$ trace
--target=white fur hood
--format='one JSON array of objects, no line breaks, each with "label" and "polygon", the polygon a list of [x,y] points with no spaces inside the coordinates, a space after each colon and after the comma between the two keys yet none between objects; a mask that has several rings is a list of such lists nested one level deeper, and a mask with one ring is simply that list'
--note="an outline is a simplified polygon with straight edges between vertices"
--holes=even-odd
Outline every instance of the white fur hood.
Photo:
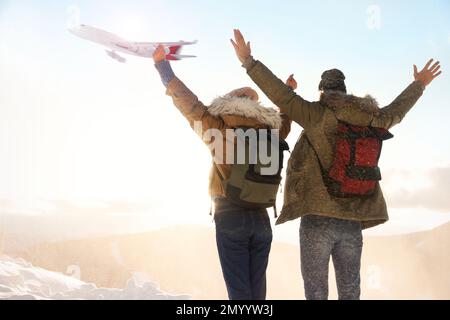
[{"label": "white fur hood", "polygon": [[282,123],[282,119],[278,111],[274,109],[264,107],[259,103],[248,98],[236,97],[218,97],[213,101],[208,109],[209,113],[214,116],[238,116],[247,119],[252,119],[259,123],[266,125],[273,129],[281,129]]}]

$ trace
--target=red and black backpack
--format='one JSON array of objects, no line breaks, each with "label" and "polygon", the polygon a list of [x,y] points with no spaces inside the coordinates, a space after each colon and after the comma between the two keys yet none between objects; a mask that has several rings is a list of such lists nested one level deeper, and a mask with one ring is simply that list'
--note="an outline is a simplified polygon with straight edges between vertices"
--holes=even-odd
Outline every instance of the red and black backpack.
[{"label": "red and black backpack", "polygon": [[332,163],[329,170],[323,170],[324,180],[330,194],[337,197],[360,197],[369,196],[374,193],[377,184],[381,179],[380,169],[378,165],[381,153],[383,141],[393,138],[393,135],[386,129],[367,126],[359,126],[351,125],[342,121],[338,120],[336,135],[336,140]]}]

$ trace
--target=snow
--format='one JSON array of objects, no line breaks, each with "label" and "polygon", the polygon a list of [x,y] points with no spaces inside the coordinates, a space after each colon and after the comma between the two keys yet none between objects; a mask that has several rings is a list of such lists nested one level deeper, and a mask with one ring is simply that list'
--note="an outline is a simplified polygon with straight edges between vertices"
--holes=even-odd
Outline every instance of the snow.
[{"label": "snow", "polygon": [[162,292],[156,284],[145,280],[146,277],[141,274],[136,273],[128,282],[125,288],[121,289],[111,288],[99,288],[94,285],[63,274],[46,270],[32,265],[22,259],[15,259],[5,256],[0,256],[0,299],[19,300],[100,300],[181,300],[191,299],[189,295],[173,295]]}]

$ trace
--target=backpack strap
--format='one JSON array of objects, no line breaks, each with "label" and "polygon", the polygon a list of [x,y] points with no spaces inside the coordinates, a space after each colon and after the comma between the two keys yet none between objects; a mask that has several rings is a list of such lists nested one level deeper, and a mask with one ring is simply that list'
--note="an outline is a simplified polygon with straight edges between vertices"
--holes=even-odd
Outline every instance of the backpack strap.
[{"label": "backpack strap", "polygon": [[219,167],[215,162],[213,159],[213,166],[216,170],[218,174],[220,179],[222,180],[220,181],[224,181],[225,179],[224,175],[220,168]]},{"label": "backpack strap", "polygon": [[324,183],[327,189],[328,189],[329,181],[328,176],[328,172],[324,167],[317,152],[312,144],[310,139],[309,138],[306,133],[304,133],[305,139],[313,151],[317,159],[320,169],[323,183]]},{"label": "backpack strap", "polygon": [[321,161],[319,156],[313,145],[311,141],[306,133],[304,133],[304,135],[305,139],[313,151],[316,156],[318,160],[319,165],[321,169],[322,173],[327,171],[325,170],[324,172],[324,168]]}]

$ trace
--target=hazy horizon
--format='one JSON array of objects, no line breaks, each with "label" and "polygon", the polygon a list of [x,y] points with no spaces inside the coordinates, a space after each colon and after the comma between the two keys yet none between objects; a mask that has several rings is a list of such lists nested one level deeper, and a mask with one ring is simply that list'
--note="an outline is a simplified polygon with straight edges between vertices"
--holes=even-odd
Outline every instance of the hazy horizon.
[{"label": "hazy horizon", "polygon": [[[135,234],[98,237],[86,237],[81,239],[41,243],[21,251],[10,250],[5,253],[15,257],[19,253],[21,263],[27,265],[32,264],[48,270],[55,271],[103,288],[128,288],[129,279],[138,277],[156,284],[164,291],[179,294],[188,294],[194,299],[226,299],[226,292],[221,273],[214,237],[214,229],[197,226],[172,227],[162,230]],[[450,285],[448,275],[450,264],[450,257],[446,252],[450,239],[450,223],[430,231],[400,236],[366,237],[361,270],[362,299],[448,299],[450,295]],[[273,242],[268,269],[268,299],[304,299],[300,274],[300,261],[298,245]],[[330,262],[330,299],[336,299],[334,272]],[[138,299],[146,299],[149,295],[143,295]],[[0,253],[0,263],[3,258]],[[44,280],[43,286],[47,286]]]}]

